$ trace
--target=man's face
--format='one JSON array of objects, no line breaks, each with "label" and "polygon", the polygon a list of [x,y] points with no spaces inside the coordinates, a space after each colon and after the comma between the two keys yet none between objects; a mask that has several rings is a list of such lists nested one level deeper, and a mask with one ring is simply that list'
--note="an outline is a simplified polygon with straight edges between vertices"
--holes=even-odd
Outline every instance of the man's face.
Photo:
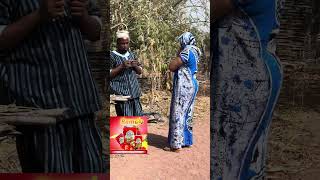
[{"label": "man's face", "polygon": [[124,39],[122,38],[117,40],[117,46],[119,47],[117,47],[119,51],[124,52],[128,51],[129,49],[129,39],[128,38]]}]

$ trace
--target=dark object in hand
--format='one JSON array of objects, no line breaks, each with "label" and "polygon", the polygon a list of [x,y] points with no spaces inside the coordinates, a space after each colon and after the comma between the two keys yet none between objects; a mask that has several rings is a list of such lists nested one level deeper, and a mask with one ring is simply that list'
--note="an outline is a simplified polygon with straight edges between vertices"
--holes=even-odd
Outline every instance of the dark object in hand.
[{"label": "dark object in hand", "polygon": [[123,64],[124,68],[128,68],[132,67],[131,62],[132,61],[127,60],[129,61],[124,61]]},{"label": "dark object in hand", "polygon": [[131,60],[131,65],[132,67],[136,67],[140,65],[138,61],[136,60]]},{"label": "dark object in hand", "polygon": [[71,0],[70,4],[71,16],[76,18],[80,18],[84,17],[88,15],[87,7],[88,1],[86,0]]},{"label": "dark object in hand", "polygon": [[51,20],[56,18],[61,17],[64,15],[64,0],[45,0],[41,1],[39,10],[42,21],[44,21]]}]

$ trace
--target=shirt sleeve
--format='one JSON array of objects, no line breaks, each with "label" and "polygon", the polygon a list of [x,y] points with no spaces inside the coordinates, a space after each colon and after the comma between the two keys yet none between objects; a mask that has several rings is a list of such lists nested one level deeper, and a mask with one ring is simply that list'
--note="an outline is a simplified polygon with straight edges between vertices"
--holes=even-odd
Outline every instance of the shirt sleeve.
[{"label": "shirt sleeve", "polygon": [[9,0],[0,0],[0,34],[1,34],[3,30],[4,30],[7,25],[11,23],[11,14],[10,16],[11,12],[11,3],[10,5],[11,1]]},{"label": "shirt sleeve", "polygon": [[113,70],[111,69],[116,68],[116,62],[112,52],[110,52],[110,70]]},{"label": "shirt sleeve", "polygon": [[180,52],[180,57],[183,63],[188,64],[189,60],[189,56],[191,52],[190,51],[189,49],[185,48],[184,50]]}]

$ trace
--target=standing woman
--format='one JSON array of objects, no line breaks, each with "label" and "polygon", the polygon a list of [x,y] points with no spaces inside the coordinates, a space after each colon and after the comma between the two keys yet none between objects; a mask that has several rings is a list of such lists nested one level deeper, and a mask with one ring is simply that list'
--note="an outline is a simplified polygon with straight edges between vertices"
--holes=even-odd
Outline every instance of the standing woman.
[{"label": "standing woman", "polygon": [[169,67],[170,71],[174,72],[173,89],[170,112],[169,127],[169,131],[168,142],[171,148],[164,148],[168,151],[173,151],[177,152],[183,147],[188,147],[193,144],[192,131],[192,123],[193,111],[195,99],[198,89],[198,83],[195,75],[197,71],[197,64],[199,60],[200,54],[200,50],[195,46],[196,42],[194,36],[190,32],[186,32],[181,35],[178,39],[180,43],[180,49],[178,53],[177,58],[171,61]]},{"label": "standing woman", "polygon": [[213,24],[212,31],[211,43],[213,55],[213,65],[211,75],[211,133],[211,179],[220,180],[237,180],[264,179],[265,177],[267,147],[267,138],[274,108],[278,99],[282,82],[282,72],[281,65],[275,54],[275,49],[274,38],[279,28],[279,10],[282,4],[279,0],[214,0],[212,3],[213,15],[216,22]]}]

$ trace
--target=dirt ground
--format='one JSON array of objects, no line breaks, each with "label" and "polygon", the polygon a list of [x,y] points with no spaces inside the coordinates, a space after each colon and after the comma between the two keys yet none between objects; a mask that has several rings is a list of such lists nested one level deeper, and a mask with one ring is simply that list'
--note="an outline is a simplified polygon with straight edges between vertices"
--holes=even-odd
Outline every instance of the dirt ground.
[{"label": "dirt ground", "polygon": [[286,180],[319,180],[320,174],[320,107],[306,108],[294,108],[280,107],[276,112],[272,123],[269,141],[269,147],[268,176],[269,179]]},{"label": "dirt ground", "polygon": [[17,173],[21,172],[20,164],[18,158],[15,145],[15,138],[11,137],[10,137],[0,142],[0,173]]},{"label": "dirt ground", "polygon": [[[166,144],[168,129],[168,123],[158,124],[149,124],[150,140],[149,155],[111,155],[111,179],[124,179],[131,176],[133,180],[143,177],[143,179],[209,179],[209,158],[210,150],[207,145],[209,136],[209,123],[208,119],[209,111],[209,97],[201,96],[197,99],[194,124],[195,130],[194,134],[196,142],[193,148],[184,150],[180,153],[165,152],[162,149]],[[320,107],[308,108],[303,108],[283,106],[279,105],[275,112],[269,136],[269,152],[267,166],[267,179],[274,180],[318,180],[320,176]],[[152,107],[149,107],[150,104],[146,95],[141,98],[146,111],[160,111],[164,114],[168,113],[169,103],[169,99],[170,95],[163,92],[152,94],[156,97]]]},{"label": "dirt ground", "polygon": [[[149,155],[111,155],[111,179],[124,179],[129,177],[132,179],[209,179],[209,157],[210,153],[209,146],[209,98],[205,96],[198,96],[194,120],[194,131],[195,145],[189,149],[184,149],[179,153],[166,152],[161,149],[166,145],[168,129],[167,122],[160,124],[149,124]],[[275,180],[318,180],[320,176],[320,107],[306,108],[299,108],[295,107],[279,106],[275,113],[271,128],[269,140],[269,152],[267,174],[268,179]],[[15,147],[15,138],[9,138],[0,142],[0,172],[21,172]],[[165,115],[168,115],[170,96],[165,92],[158,92],[153,94],[153,102],[150,101],[150,95],[146,95],[142,97],[143,106],[146,112],[160,112]]]},{"label": "dirt ground", "polygon": [[[200,180],[209,179],[210,175],[210,120],[209,116],[210,110],[202,107],[209,107],[209,97],[201,97],[201,96],[196,99],[194,122],[194,144],[191,148],[183,149],[179,153],[163,151],[163,148],[167,146],[168,124],[168,120],[164,123],[154,124],[148,123],[148,136],[149,146],[147,155],[134,155],[130,154],[126,155],[111,155],[110,159],[111,173],[111,180],[134,179],[146,179],[144,180],[159,179],[176,179],[193,180],[198,179]],[[169,104],[163,104],[163,106],[167,106]]]}]

